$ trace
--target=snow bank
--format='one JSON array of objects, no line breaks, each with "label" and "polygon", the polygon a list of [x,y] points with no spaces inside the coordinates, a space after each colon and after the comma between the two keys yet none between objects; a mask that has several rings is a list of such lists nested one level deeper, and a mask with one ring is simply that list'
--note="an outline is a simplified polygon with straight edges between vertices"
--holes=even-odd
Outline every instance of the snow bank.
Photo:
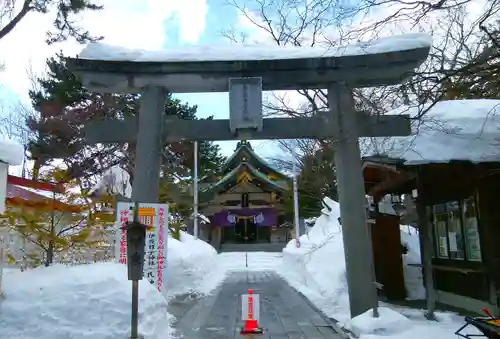
[{"label": "snow bank", "polygon": [[[321,310],[328,316],[339,321],[340,325],[354,333],[360,339],[416,339],[429,338],[452,339],[456,338],[455,331],[464,324],[463,317],[449,312],[435,312],[438,321],[429,321],[424,318],[424,310],[406,308],[382,303],[379,309],[379,318],[373,318],[373,309],[350,320],[348,292],[345,274],[345,258],[341,230],[338,220],[340,215],[339,203],[325,197],[324,202],[329,208],[322,209],[322,215],[317,219],[308,236],[304,235],[300,237],[301,248],[296,248],[293,239],[283,251],[283,263],[278,272],[296,289],[307,297]],[[411,282],[407,287],[409,296],[418,296],[425,293],[423,288],[421,275],[416,274],[421,269],[407,265],[420,262],[420,250],[418,232],[414,227],[401,225],[401,241],[408,249],[408,253],[404,255],[403,260],[405,268],[405,279]],[[473,328],[470,333],[478,334]],[[408,275],[411,271],[415,276]]]},{"label": "snow bank", "polygon": [[[105,339],[126,338],[130,332],[131,282],[127,280],[127,265],[115,263],[99,263],[71,267],[56,265],[46,268],[39,268],[22,272],[10,269],[4,273],[5,300],[0,300],[0,337],[5,338],[40,339],[67,338],[94,338]],[[144,280],[140,283],[139,320],[140,324],[139,331],[148,339],[170,338],[173,332],[170,325],[174,319],[167,311],[167,300],[182,293],[194,293],[202,295],[210,293],[224,277],[225,271],[216,266],[216,251],[212,246],[181,231],[180,240],[168,239],[167,299],[159,293],[153,285]]]},{"label": "snow bank", "polygon": [[317,47],[301,47],[266,45],[224,45],[184,46],[180,48],[172,48],[162,51],[147,51],[108,45],[101,43],[90,43],[81,52],[78,57],[82,59],[117,61],[156,62],[192,62],[203,61],[266,60],[334,57],[383,53],[430,47],[432,43],[432,39],[429,35],[416,33],[386,37],[368,42],[362,42],[355,45],[334,48],[330,46],[325,48]]},{"label": "snow bank", "polygon": [[[409,339],[436,338],[443,339],[456,339],[455,331],[459,329],[464,323],[463,317],[451,312],[436,312],[435,314],[437,321],[429,321],[425,319],[423,310],[418,310],[393,306],[389,307],[379,307],[379,318],[373,318],[373,312],[370,310],[360,315],[345,323],[344,326],[352,332],[357,335],[359,339],[398,339],[402,338]],[[479,331],[472,327],[466,331],[468,333],[478,335]]]},{"label": "snow bank", "polygon": [[104,172],[102,176],[94,187],[90,190],[90,194],[103,195],[120,195],[125,197],[130,198],[132,193],[132,188],[130,182],[130,175],[125,170],[118,166],[113,166]]},{"label": "snow bank", "polygon": [[[349,305],[346,275],[345,257],[341,227],[339,223],[340,209],[338,203],[327,197],[324,200],[326,207],[322,211],[322,215],[316,219],[315,225],[310,229],[309,234],[300,237],[301,248],[296,248],[295,239],[289,242],[283,252],[283,264],[279,271],[294,287],[306,295],[319,307],[325,311],[327,315],[340,321],[349,320]],[[425,298],[421,269],[408,264],[420,264],[420,249],[417,229],[410,226],[401,226],[401,243],[407,247],[408,251],[403,257],[403,269],[408,298],[412,300]]]},{"label": "snow bank", "polygon": [[408,300],[420,300],[425,299],[425,290],[423,280],[422,268],[417,266],[411,266],[421,264],[420,245],[418,230],[411,226],[407,225],[401,225],[400,228],[401,243],[406,247],[407,253],[403,255],[403,269],[406,291]]},{"label": "snow bank", "polygon": [[224,269],[217,266],[217,251],[209,244],[199,239],[195,240],[193,236],[181,231],[179,240],[172,238],[168,238],[168,252],[167,273],[168,295],[172,296],[185,293],[208,294],[221,282],[225,274]]},{"label": "snow bank", "polygon": [[442,101],[437,103],[433,106],[415,107],[404,106],[386,113],[395,115],[408,114],[413,117],[419,116],[422,112],[426,111],[425,115],[412,123],[412,135],[407,137],[375,138],[376,145],[369,146],[365,153],[372,156],[375,150],[383,150],[383,154],[390,157],[405,159],[407,164],[444,163],[454,160],[463,160],[475,162],[500,161],[498,130],[497,126],[500,122],[500,100],[480,99],[476,100],[464,100]]},{"label": "snow bank", "polygon": [[349,307],[346,276],[345,258],[341,228],[339,223],[340,211],[338,203],[326,197],[324,201],[329,208],[323,208],[321,216],[316,219],[315,224],[310,230],[308,235],[301,235],[300,240],[301,247],[296,249],[295,240],[289,242],[283,252],[283,265],[278,271],[292,286],[305,295],[318,307],[324,311],[327,315],[338,320],[347,320]]},{"label": "snow bank", "polygon": [[12,166],[17,166],[21,165],[24,159],[24,147],[18,142],[14,140],[10,139],[0,139],[0,161],[4,162]]},{"label": "snow bank", "polygon": [[377,334],[386,336],[391,334],[400,332],[406,328],[411,327],[411,321],[407,318],[398,312],[386,307],[378,307],[379,317],[375,318],[373,315],[373,310],[370,310],[352,319],[345,324],[345,327],[358,336],[358,337],[364,334]]},{"label": "snow bank", "polygon": [[[16,270],[6,270],[4,277],[5,300],[0,301],[0,325],[2,338],[42,339],[69,338],[96,338],[105,339],[126,338],[130,332],[131,282],[127,280],[127,269],[125,265],[110,263],[100,263],[73,267],[58,265],[46,268],[39,268],[23,272]],[[144,281],[140,283],[139,320],[140,332],[147,338],[169,338],[171,334],[169,324],[173,319],[167,314],[165,298],[150,284]]]}]

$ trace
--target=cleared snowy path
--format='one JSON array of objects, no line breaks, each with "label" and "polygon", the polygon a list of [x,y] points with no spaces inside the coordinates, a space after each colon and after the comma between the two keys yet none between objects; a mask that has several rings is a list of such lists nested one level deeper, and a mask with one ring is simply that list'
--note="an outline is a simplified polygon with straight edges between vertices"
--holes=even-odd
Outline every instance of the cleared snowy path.
[{"label": "cleared snowy path", "polygon": [[[265,330],[265,334],[253,338],[272,339],[341,339],[342,337],[335,332],[330,321],[323,316],[307,302],[305,298],[298,293],[273,271],[281,260],[275,255],[253,253],[246,258],[244,253],[230,253],[227,257],[221,256],[221,264],[227,265],[229,272],[224,282],[212,296],[197,301],[185,299],[182,307],[177,306],[177,311],[173,311],[178,320],[174,326],[178,334],[185,339],[227,339],[242,338],[239,331],[242,326],[241,315],[241,295],[249,289],[253,289],[254,293],[259,294],[261,299],[260,324]],[[246,263],[250,263],[248,269],[244,271]],[[263,266],[261,271],[257,271],[259,265]]]},{"label": "cleared snowy path", "polygon": [[281,265],[282,259],[282,252],[226,252],[218,254],[218,264],[225,269],[230,271],[235,270],[242,270],[263,271],[274,270]]}]

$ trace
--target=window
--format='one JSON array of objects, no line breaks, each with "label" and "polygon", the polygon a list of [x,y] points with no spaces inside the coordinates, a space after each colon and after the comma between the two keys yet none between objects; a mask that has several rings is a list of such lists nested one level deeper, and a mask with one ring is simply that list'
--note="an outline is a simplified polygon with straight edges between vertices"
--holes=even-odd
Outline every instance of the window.
[{"label": "window", "polygon": [[451,259],[456,259],[461,260],[465,259],[464,252],[464,245],[462,227],[460,208],[460,204],[457,202],[447,203],[448,227],[448,236],[449,250]]},{"label": "window", "polygon": [[479,235],[478,228],[478,222],[476,204],[474,198],[471,197],[463,202],[462,208],[465,238],[467,257],[468,260],[473,261],[481,261],[481,255]]},{"label": "window", "polygon": [[481,261],[481,254],[478,227],[478,216],[474,196],[462,201],[455,201],[433,206],[433,218],[434,240],[436,257],[444,259],[477,261]]},{"label": "window", "polygon": [[446,225],[447,215],[445,210],[442,205],[434,206],[434,236],[436,247],[436,253],[439,258],[448,258],[448,243],[446,235]]}]

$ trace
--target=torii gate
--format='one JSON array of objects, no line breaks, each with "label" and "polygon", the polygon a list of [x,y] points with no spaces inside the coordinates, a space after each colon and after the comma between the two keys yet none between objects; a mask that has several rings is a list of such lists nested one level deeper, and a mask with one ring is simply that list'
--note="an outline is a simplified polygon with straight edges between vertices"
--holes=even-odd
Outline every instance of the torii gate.
[{"label": "torii gate", "polygon": [[[409,116],[372,116],[354,111],[352,89],[397,84],[409,76],[427,58],[432,40],[427,35],[413,34],[376,40],[370,45],[347,47],[345,51],[332,49],[241,46],[201,47],[196,46],[177,54],[173,51],[157,52],[151,54],[98,44],[88,45],[79,58],[68,58],[68,65],[81,79],[85,87],[95,92],[138,92],[142,93],[138,119],[90,122],[83,128],[87,143],[137,142],[132,200],[139,202],[156,202],[158,198],[160,157],[164,143],[182,140],[294,139],[309,138],[338,140],[335,159],[345,252],[351,317],[356,316],[374,307],[378,300],[374,281],[372,250],[366,217],[364,185],[360,160],[359,137],[406,136],[411,133]],[[328,93],[329,112],[311,118],[262,118],[262,91],[310,89],[326,89]],[[163,120],[167,92],[180,93],[230,92],[230,119],[214,120]]]}]

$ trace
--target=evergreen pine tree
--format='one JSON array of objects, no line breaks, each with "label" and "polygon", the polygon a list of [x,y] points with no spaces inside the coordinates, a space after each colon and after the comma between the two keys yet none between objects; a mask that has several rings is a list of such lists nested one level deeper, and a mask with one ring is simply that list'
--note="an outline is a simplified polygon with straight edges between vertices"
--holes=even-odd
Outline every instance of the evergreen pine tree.
[{"label": "evergreen pine tree", "polygon": [[[317,150],[311,155],[304,156],[301,161],[302,165],[297,177],[297,184],[299,204],[299,215],[306,218],[318,216],[323,206],[322,201],[325,196],[337,200],[338,196],[336,184],[336,173],[333,159],[334,155],[333,149],[326,145],[324,147]],[[291,190],[285,197],[284,202],[285,211],[288,219],[292,221],[293,215],[293,194]]]},{"label": "evergreen pine tree", "polygon": [[[46,61],[48,72],[46,76],[38,79],[39,90],[29,92],[33,107],[38,113],[36,118],[28,118],[27,125],[34,134],[27,147],[34,164],[34,178],[38,176],[39,169],[54,159],[62,159],[68,169],[68,178],[85,178],[117,164],[123,168],[133,177],[135,144],[84,145],[80,125],[94,118],[120,119],[138,115],[140,94],[106,94],[89,92],[74,75],[67,69],[64,56],[60,53]],[[188,141],[166,144],[164,149],[162,182],[182,186],[182,181],[191,175],[193,163],[193,143]],[[199,172],[200,176],[218,171],[224,160],[218,145],[208,141],[199,143]],[[183,102],[169,95],[165,108],[165,115],[177,115],[180,119],[195,120],[197,107]],[[173,200],[171,189],[169,191],[168,197]]]}]

